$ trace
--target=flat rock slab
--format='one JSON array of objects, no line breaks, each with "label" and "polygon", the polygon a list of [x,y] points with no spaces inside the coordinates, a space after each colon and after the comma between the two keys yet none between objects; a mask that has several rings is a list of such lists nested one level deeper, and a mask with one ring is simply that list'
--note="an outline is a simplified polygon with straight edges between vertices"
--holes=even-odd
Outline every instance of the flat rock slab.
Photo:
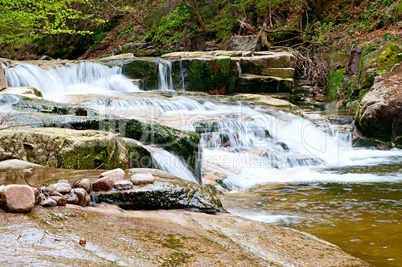
[{"label": "flat rock slab", "polygon": [[[339,250],[335,247],[324,244],[305,236],[286,229],[259,222],[253,221],[225,213],[213,215],[182,210],[126,211],[111,205],[84,208],[74,205],[48,209],[37,207],[29,216],[22,214],[11,214],[0,211],[0,266],[29,266],[33,264],[45,266],[191,266],[351,266],[369,266],[368,264]],[[86,245],[79,243],[84,237]]]},{"label": "flat rock slab", "polygon": [[195,183],[177,178],[169,177],[165,176],[165,178],[156,176],[155,183],[141,186],[136,186],[132,189],[123,191],[107,191],[92,193],[91,196],[91,201],[97,203],[103,203],[115,204],[124,209],[138,210],[142,209],[186,209],[197,210],[208,213],[225,212],[220,201],[212,192],[209,188],[203,187]]},{"label": "flat rock slab", "polygon": [[34,168],[44,168],[44,166],[37,164],[21,160],[13,159],[9,159],[11,160],[5,160],[0,162],[0,170],[7,169],[17,169]]}]

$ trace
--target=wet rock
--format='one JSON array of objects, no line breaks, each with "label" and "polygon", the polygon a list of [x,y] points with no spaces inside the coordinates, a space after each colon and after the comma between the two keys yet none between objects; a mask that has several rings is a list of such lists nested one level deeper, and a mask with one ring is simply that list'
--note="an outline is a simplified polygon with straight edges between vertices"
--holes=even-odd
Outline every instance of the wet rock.
[{"label": "wet rock", "polygon": [[85,178],[78,181],[79,182],[74,183],[74,188],[81,188],[85,189],[89,194],[92,190],[92,182],[88,179]]},{"label": "wet rock", "polygon": [[303,118],[303,113],[301,109],[297,106],[285,100],[272,97],[267,95],[255,94],[238,94],[234,96],[233,97],[233,98],[241,101],[246,101],[250,103],[255,103],[267,105],[274,109],[282,110],[293,114],[298,116],[302,116]]},{"label": "wet rock", "polygon": [[152,174],[146,173],[137,173],[139,174],[133,174],[130,180],[134,185],[143,185],[150,184],[154,183],[155,179],[155,178]]},{"label": "wet rock", "polygon": [[136,58],[129,63],[123,64],[122,68],[123,74],[130,78],[135,79],[141,79],[140,86],[141,90],[152,90],[158,88],[158,63],[156,59],[152,58]]},{"label": "wet rock", "polygon": [[65,179],[62,179],[57,182],[58,183],[69,183],[69,181]]},{"label": "wet rock", "polygon": [[96,203],[102,202],[116,204],[125,209],[189,209],[212,213],[221,212],[225,212],[220,201],[209,188],[203,187],[195,183],[175,177],[162,171],[152,173],[156,178],[155,183],[136,187],[130,190],[122,191],[111,191],[95,193],[91,193],[91,200]]},{"label": "wet rock", "polygon": [[280,93],[291,92],[293,84],[293,79],[283,79],[275,77],[250,74],[246,74],[241,77],[239,77],[238,82],[238,92],[243,93]]},{"label": "wet rock", "polygon": [[60,206],[65,206],[67,203],[67,199],[63,197],[57,196],[52,196],[48,197],[56,201],[57,205]]},{"label": "wet rock", "polygon": [[42,98],[43,96],[41,92],[35,88],[31,87],[9,87],[1,91],[1,93],[8,94],[10,94],[20,96],[26,96],[32,98]]},{"label": "wet rock", "polygon": [[376,138],[385,141],[390,141],[402,148],[402,90],[400,85],[402,82],[402,65],[400,64],[394,67],[392,71],[378,77],[375,82],[369,93],[364,96],[360,104],[356,115],[355,122],[356,127],[364,133],[368,137]]},{"label": "wet rock", "polygon": [[68,204],[78,205],[80,200],[79,199],[76,193],[72,192],[68,193],[70,194],[66,194],[63,196],[66,200]]},{"label": "wet rock", "polygon": [[70,192],[72,188],[70,184],[68,183],[61,182],[63,183],[59,183],[53,184],[51,185],[50,188],[57,192],[62,194],[66,194]]},{"label": "wet rock", "polygon": [[91,199],[89,195],[85,189],[79,188],[77,188],[72,191],[77,195],[79,200],[78,205],[82,206],[84,207],[88,205]]},{"label": "wet rock", "polygon": [[12,212],[30,212],[33,208],[35,204],[35,195],[33,190],[30,186],[26,185],[7,185],[3,190],[1,200],[1,204],[3,208],[7,211]]},{"label": "wet rock", "polygon": [[[3,266],[15,266],[18,258],[18,266],[32,266],[32,262],[45,263],[41,266],[58,266],[62,264],[68,266],[111,266],[111,260],[115,261],[114,265],[137,266],[170,266],[174,265],[187,266],[342,266],[371,266],[339,249],[321,241],[285,228],[244,218],[227,213],[211,215],[203,213],[179,210],[124,211],[113,205],[102,205],[84,208],[74,205],[63,206],[50,209],[34,209],[31,216],[21,216],[0,212],[0,235],[5,242],[0,242],[1,260]],[[78,245],[82,239],[81,243],[96,245],[96,253],[93,248]],[[23,245],[23,251],[12,249]],[[48,256],[56,253],[57,257]],[[52,244],[52,246],[42,246],[45,244]]]},{"label": "wet rock", "polygon": [[120,180],[115,182],[114,187],[117,190],[128,190],[132,188],[133,188],[133,183],[131,181],[125,180]]},{"label": "wet rock", "polygon": [[101,174],[97,180],[92,183],[92,190],[95,191],[109,190],[113,188],[114,183],[119,180],[124,180],[125,176],[125,172],[121,169],[113,169],[115,170],[108,171]]},{"label": "wet rock", "polygon": [[57,201],[51,198],[47,198],[41,202],[41,205],[44,207],[53,207],[57,206]]},{"label": "wet rock", "polygon": [[[184,87],[183,89],[187,91],[198,91],[207,92],[211,94],[226,94],[234,92],[236,85],[236,81],[238,74],[238,67],[235,61],[229,57],[219,56],[203,59],[187,59],[177,60],[172,62],[173,74],[173,86],[180,88]],[[182,81],[180,74],[182,72],[188,73]]]},{"label": "wet rock", "polygon": [[21,160],[14,159],[10,159],[8,160],[4,160],[0,162],[0,169],[17,169],[34,168],[43,168],[44,166],[37,164]]},{"label": "wet rock", "polygon": [[35,198],[35,205],[36,205],[40,204],[42,200],[42,196],[44,196],[40,193],[39,189],[35,188],[32,188],[34,192]]}]

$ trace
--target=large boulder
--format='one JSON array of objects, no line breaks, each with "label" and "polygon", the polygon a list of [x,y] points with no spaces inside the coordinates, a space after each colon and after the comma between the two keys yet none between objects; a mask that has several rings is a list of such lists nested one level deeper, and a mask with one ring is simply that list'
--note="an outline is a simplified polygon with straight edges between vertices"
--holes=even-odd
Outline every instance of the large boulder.
[{"label": "large boulder", "polygon": [[369,92],[363,98],[358,109],[355,120],[356,127],[369,137],[377,138],[384,141],[390,141],[396,144],[397,146],[402,147],[402,81],[402,65],[399,64],[394,67],[392,71],[378,77]]},{"label": "large boulder", "polygon": [[31,212],[35,204],[35,194],[33,190],[30,186],[26,185],[8,185],[3,189],[1,198],[0,203],[3,208],[7,211],[12,212]]},{"label": "large boulder", "polygon": [[226,50],[237,51],[260,51],[262,47],[262,44],[260,39],[258,35],[245,36],[233,35],[235,36],[231,36],[229,40],[225,42],[225,48]]},{"label": "large boulder", "polygon": [[124,209],[183,209],[197,210],[210,213],[223,212],[224,210],[220,201],[212,192],[209,188],[204,187],[192,182],[178,178],[162,171],[149,169],[132,169],[131,173],[150,173],[156,178],[155,183],[136,187],[130,190],[122,191],[108,191],[98,192],[91,194],[91,200],[96,203],[104,202],[118,205]]},{"label": "large boulder", "polygon": [[4,130],[0,131],[0,160],[4,160],[8,158],[15,158],[51,167],[81,169],[92,169],[97,168],[102,162],[104,168],[109,169],[129,166],[129,160],[126,149],[119,139],[114,134],[106,132],[88,130],[86,131],[80,131],[68,129],[48,128],[20,129]]}]

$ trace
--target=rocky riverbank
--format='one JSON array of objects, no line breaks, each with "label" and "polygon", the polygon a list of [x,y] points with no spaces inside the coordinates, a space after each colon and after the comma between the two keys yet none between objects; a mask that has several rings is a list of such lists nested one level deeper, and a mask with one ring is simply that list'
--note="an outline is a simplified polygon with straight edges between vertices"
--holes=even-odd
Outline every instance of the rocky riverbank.
[{"label": "rocky riverbank", "polygon": [[[307,234],[238,217],[225,212],[218,198],[208,189],[194,183],[180,179],[162,171],[149,169],[131,169],[126,172],[118,169],[101,173],[98,178],[86,179],[92,171],[81,172],[82,179],[73,182],[63,179],[57,183],[47,185],[38,189],[25,185],[8,185],[1,188],[1,203],[4,210],[0,209],[0,249],[0,264],[7,265],[44,264],[78,266],[86,265],[103,266],[112,264],[117,266],[148,265],[156,266],[175,265],[185,266],[200,265],[226,266],[233,265],[252,266],[256,265],[273,266],[285,266],[317,264],[321,266],[368,266],[366,263],[343,252],[337,247]],[[13,172],[24,170],[31,173],[45,171],[47,168],[16,160],[0,162],[0,175],[6,185],[14,180]],[[24,199],[31,204],[29,210],[11,210],[9,204],[27,205]],[[93,203],[88,206],[89,194]],[[36,203],[42,202],[42,207],[33,205]],[[195,210],[216,214],[209,215]],[[78,196],[74,203],[74,195]],[[113,204],[97,204],[105,202]]]}]

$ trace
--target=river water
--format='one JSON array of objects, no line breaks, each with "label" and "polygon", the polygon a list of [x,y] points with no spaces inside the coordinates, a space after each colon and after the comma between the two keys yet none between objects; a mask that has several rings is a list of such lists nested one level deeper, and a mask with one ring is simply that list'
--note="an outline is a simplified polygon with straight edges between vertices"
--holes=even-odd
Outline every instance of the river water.
[{"label": "river water", "polygon": [[[353,148],[351,144],[351,133],[353,126],[349,120],[342,125],[333,125],[320,114],[306,114],[307,117],[316,116],[324,119],[318,124],[286,112],[273,110],[265,105],[254,105],[228,97],[224,98],[170,91],[143,92],[122,75],[119,67],[110,68],[94,63],[68,64],[55,69],[44,70],[32,65],[23,65],[5,70],[10,86],[33,86],[42,91],[45,99],[82,105],[103,113],[138,119],[146,122],[162,124],[184,130],[196,131],[202,133],[203,161],[202,173],[204,181],[213,184],[218,191],[222,192],[221,197],[225,207],[232,213],[255,220],[294,228],[305,231],[340,246],[343,250],[376,266],[402,266],[402,216],[400,211],[402,206],[402,151],[397,149],[383,150]],[[153,159],[169,164],[164,169],[173,173],[185,166],[162,151],[153,152]],[[160,66],[160,89],[171,89],[171,66]],[[178,175],[185,179],[195,180],[187,170],[180,170]]]}]

